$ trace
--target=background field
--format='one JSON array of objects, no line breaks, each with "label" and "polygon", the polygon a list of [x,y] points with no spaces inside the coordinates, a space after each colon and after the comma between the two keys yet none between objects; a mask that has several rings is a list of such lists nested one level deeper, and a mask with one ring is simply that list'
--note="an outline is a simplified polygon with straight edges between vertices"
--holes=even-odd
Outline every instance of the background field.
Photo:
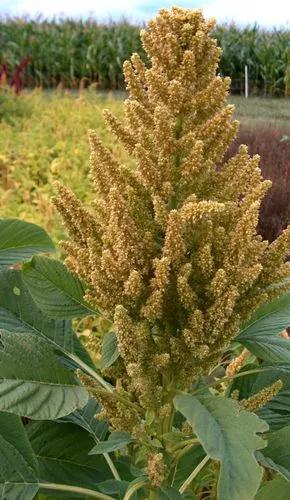
[{"label": "background field", "polygon": [[[102,139],[122,162],[128,159],[123,149],[106,130],[102,114],[103,108],[109,108],[118,116],[122,118],[122,102],[126,93],[97,93],[93,90],[80,93],[64,92],[43,92],[39,91],[25,92],[19,96],[10,93],[2,93],[0,97],[1,120],[0,125],[0,217],[18,217],[41,224],[58,240],[62,235],[62,228],[50,202],[53,192],[53,182],[58,179],[74,190],[82,200],[89,201],[93,195],[88,174],[89,164],[89,150],[87,140],[87,129],[92,128],[96,129]],[[274,186],[264,205],[261,231],[266,238],[273,239],[286,224],[290,217],[289,203],[290,195],[290,132],[289,124],[290,110],[290,99],[277,99],[243,98],[232,95],[231,100],[236,105],[236,115],[241,121],[240,136],[231,149],[232,154],[240,141],[248,143],[252,154],[259,152],[262,156],[261,164],[265,176],[274,180]]]},{"label": "background field", "polygon": [[[79,21],[75,20],[49,21],[42,19],[35,20],[0,18],[0,63],[11,81],[20,64],[28,57],[29,63],[25,73],[25,85],[33,88],[37,86],[50,87],[61,85],[65,88],[77,88],[81,85],[89,86],[94,81],[100,89],[114,89],[123,88],[122,64],[135,51],[145,58],[139,35],[140,26],[131,24],[125,20],[117,23],[100,24],[95,20]],[[232,91],[239,93],[243,92],[244,84],[244,66],[248,65],[251,95],[257,94],[266,95],[290,95],[290,31],[286,29],[263,30],[255,26],[240,28],[234,24],[217,26],[213,34],[223,50],[220,67],[221,74],[231,76],[232,80]]]}]

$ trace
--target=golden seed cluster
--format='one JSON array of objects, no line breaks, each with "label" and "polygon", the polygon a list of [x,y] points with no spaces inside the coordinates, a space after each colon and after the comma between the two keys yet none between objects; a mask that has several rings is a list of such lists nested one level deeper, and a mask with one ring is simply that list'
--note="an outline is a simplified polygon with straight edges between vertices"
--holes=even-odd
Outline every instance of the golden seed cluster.
[{"label": "golden seed cluster", "polygon": [[[94,133],[90,131],[91,159],[91,175],[97,195],[91,209],[84,208],[70,190],[61,186],[55,203],[68,229],[70,240],[64,243],[69,268],[88,284],[87,301],[100,308],[114,323],[123,364],[122,386],[140,406],[157,412],[164,406],[161,387],[175,385],[181,389],[188,387],[198,374],[205,373],[219,361],[221,355],[238,332],[241,322],[245,321],[261,303],[282,293],[286,287],[268,287],[279,282],[290,272],[285,260],[289,247],[290,231],[289,227],[272,245],[262,240],[256,231],[261,201],[271,183],[262,179],[257,156],[249,157],[246,146],[241,146],[237,154],[225,163],[223,158],[237,131],[238,123],[232,119],[234,108],[226,103],[230,80],[217,75],[220,51],[210,34],[214,24],[212,20],[206,21],[200,11],[173,8],[161,11],[142,33],[143,45],[150,63],[146,66],[136,53],[123,65],[129,96],[125,103],[124,123],[119,121],[109,112],[105,113],[107,124],[123,145],[135,164],[135,168],[120,164]],[[106,400],[106,412],[110,408]]]},{"label": "golden seed cluster", "polygon": [[281,390],[283,386],[283,382],[280,380],[278,380],[270,386],[266,387],[256,394],[252,396],[248,399],[239,401],[239,402],[243,408],[249,411],[254,412],[261,408],[275,396]]}]

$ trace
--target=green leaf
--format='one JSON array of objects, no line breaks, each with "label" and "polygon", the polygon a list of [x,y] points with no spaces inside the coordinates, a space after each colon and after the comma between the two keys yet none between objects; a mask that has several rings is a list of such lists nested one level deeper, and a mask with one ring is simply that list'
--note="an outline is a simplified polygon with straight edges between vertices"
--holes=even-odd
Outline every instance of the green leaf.
[{"label": "green leaf", "polygon": [[246,347],[256,356],[266,361],[273,362],[290,362],[290,342],[279,335],[284,329],[290,325],[290,293],[287,293],[279,298],[269,303],[267,303],[257,310],[250,320],[242,329],[236,340]]},{"label": "green leaf", "polygon": [[[13,332],[21,332],[33,333],[46,339],[56,348],[61,350],[66,356],[75,355],[93,368],[93,363],[84,347],[73,332],[70,320],[56,320],[48,318],[44,313],[37,308],[22,278],[21,271],[10,270],[5,270],[0,273],[0,329]],[[14,293],[17,289],[17,294]]]},{"label": "green leaf", "polygon": [[10,266],[14,264],[30,258],[37,253],[48,252],[54,252],[55,248],[53,242],[44,230],[38,226],[34,224],[15,219],[0,219],[0,266]]},{"label": "green leaf", "polygon": [[263,389],[270,386],[279,379],[283,381],[283,387],[281,391],[257,411],[258,416],[267,422],[271,431],[282,427],[290,423],[290,379],[289,375],[290,365],[277,364],[269,365],[263,364],[260,368],[267,368],[267,371],[258,373],[246,374],[242,377],[236,378],[232,383],[230,391],[237,390],[239,391],[239,399],[246,399],[259,392]]},{"label": "green leaf", "polygon": [[177,489],[179,489],[183,482],[188,478],[191,473],[196,467],[205,457],[205,453],[202,446],[192,446],[178,461],[174,470],[171,481],[172,485]]},{"label": "green leaf", "polygon": [[183,498],[183,496],[175,489],[171,487],[160,487],[158,491],[158,500],[182,500]]},{"label": "green leaf", "polygon": [[95,313],[84,300],[85,287],[77,277],[70,272],[62,262],[45,257],[32,257],[30,262],[25,263],[23,267],[23,277],[33,299],[38,307],[51,318],[60,319],[67,319],[89,315]]},{"label": "green leaf", "polygon": [[290,497],[290,483],[281,477],[277,476],[276,478],[271,481],[265,483],[260,489],[254,498],[254,500],[288,500]]},{"label": "green leaf", "polygon": [[254,452],[264,447],[265,443],[263,439],[257,436],[257,432],[265,432],[269,426],[254,414],[241,410],[236,401],[220,396],[208,396],[197,398],[190,394],[176,396],[174,402],[176,409],[182,413],[191,425],[207,454],[213,459],[221,461],[221,465],[218,489],[218,500],[248,500],[253,497],[257,490],[262,476],[262,470],[255,459]]},{"label": "green leaf", "polygon": [[102,369],[108,368],[109,367],[118,359],[119,355],[117,339],[116,334],[113,332],[107,332],[104,336],[102,345],[101,360],[101,365]]},{"label": "green leaf", "polygon": [[64,423],[72,423],[81,427],[91,434],[91,435],[96,442],[104,440],[107,434],[108,430],[108,425],[107,421],[103,420],[98,420],[96,417],[97,413],[101,410],[101,406],[91,397],[86,405],[86,406],[80,409],[76,410],[72,413],[62,418],[60,421]]},{"label": "green leaf", "polygon": [[258,413],[261,418],[267,422],[271,430],[276,430],[286,426],[290,424],[290,391],[288,390],[286,391],[281,391],[267,403],[264,407],[260,409]]},{"label": "green leaf", "polygon": [[109,453],[110,452],[115,451],[124,447],[128,444],[134,441],[134,440],[128,432],[114,431],[116,432],[111,433],[107,441],[102,441],[95,445],[91,451],[90,450],[90,455]]},{"label": "green leaf", "polygon": [[98,484],[107,479],[111,479],[112,475],[110,470],[103,457],[98,456],[89,456],[88,453],[94,443],[93,438],[86,431],[75,425],[71,424],[64,424],[52,422],[29,423],[27,430],[29,439],[39,464],[39,483],[49,483],[64,484],[84,487],[89,489],[98,490]]},{"label": "green leaf", "polygon": [[0,481],[1,499],[10,500],[29,500],[34,498],[38,490],[38,463],[30,444],[21,421],[20,417],[0,412]]},{"label": "green leaf", "polygon": [[265,464],[269,467],[281,473],[284,478],[290,481],[290,451],[289,447],[290,439],[290,426],[287,426],[277,431],[267,435],[267,447],[262,451],[264,452],[259,452],[259,455],[263,456]]},{"label": "green leaf", "polygon": [[123,500],[124,497],[129,484],[129,483],[130,482],[121,480],[122,481],[112,480],[110,479],[98,484],[98,489],[99,491],[108,495],[117,495],[117,499]]},{"label": "green leaf", "polygon": [[85,406],[88,400],[88,394],[84,388],[78,385],[72,373],[61,365],[51,347],[42,339],[32,334],[11,333],[2,331],[0,338],[0,410],[35,419],[56,419],[71,413],[77,408]]}]

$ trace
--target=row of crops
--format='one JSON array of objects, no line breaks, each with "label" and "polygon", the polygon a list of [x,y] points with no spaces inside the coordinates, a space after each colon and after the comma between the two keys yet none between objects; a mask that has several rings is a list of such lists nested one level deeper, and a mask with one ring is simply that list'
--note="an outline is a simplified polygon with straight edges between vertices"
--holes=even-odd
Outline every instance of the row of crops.
[{"label": "row of crops", "polygon": [[[93,20],[65,20],[54,21],[4,18],[0,22],[0,65],[6,69],[10,80],[22,61],[29,61],[25,67],[25,84],[30,87],[40,86],[45,87],[54,87],[61,84],[65,87],[73,88],[97,82],[99,88],[108,89],[118,89],[123,87],[122,68],[123,61],[129,57],[132,52],[142,52],[139,34],[140,26],[133,25],[126,21],[116,23],[100,24]],[[290,29],[276,29],[272,31],[265,31],[256,26],[240,28],[234,25],[221,25],[216,28],[214,35],[223,49],[221,68],[222,74],[231,75],[233,90],[238,93],[243,92],[244,78],[244,66],[248,64],[250,92],[268,95],[290,95]]]}]

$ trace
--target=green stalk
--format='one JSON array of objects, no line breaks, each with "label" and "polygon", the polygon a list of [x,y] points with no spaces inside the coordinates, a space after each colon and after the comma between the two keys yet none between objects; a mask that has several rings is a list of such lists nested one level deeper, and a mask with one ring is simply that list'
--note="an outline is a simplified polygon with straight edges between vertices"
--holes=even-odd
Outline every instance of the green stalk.
[{"label": "green stalk", "polygon": [[108,453],[104,453],[103,455],[110,469],[115,480],[120,481],[121,481],[121,479],[117,470],[111,458]]},{"label": "green stalk", "polygon": [[129,500],[135,492],[145,486],[148,486],[148,480],[146,479],[142,479],[138,482],[137,482],[129,487],[125,495],[123,500]]},{"label": "green stalk", "polygon": [[39,483],[39,487],[43,489],[51,490],[56,491],[61,491],[70,493],[74,493],[82,495],[89,497],[94,498],[105,500],[114,500],[113,497],[109,496],[93,490],[81,487],[70,485],[63,484],[49,483]]},{"label": "green stalk", "polygon": [[[138,413],[143,415],[143,411],[141,407],[136,403],[134,403],[128,399],[124,398],[126,397],[121,396],[115,392],[112,391],[110,398],[117,400],[115,401],[119,401],[122,403],[126,406],[133,409],[138,412]],[[95,389],[94,387],[86,386],[85,387],[85,388],[93,393]],[[99,394],[104,393],[102,394],[106,394],[106,392],[101,390],[99,390],[98,393]]]},{"label": "green stalk", "polygon": [[69,353],[70,354],[66,353],[67,356],[78,364],[80,368],[94,379],[99,382],[100,385],[105,388],[107,392],[109,392],[113,393],[114,391],[114,387],[103,379],[100,375],[89,366],[85,363],[77,356],[73,354]]},{"label": "green stalk", "polygon": [[149,500],[158,500],[158,493],[157,491],[152,489],[153,490],[150,490],[149,496]]},{"label": "green stalk", "polygon": [[199,441],[197,438],[193,438],[181,442],[172,447],[171,450],[173,452],[185,447],[192,444],[196,444],[200,442]]},{"label": "green stalk", "polygon": [[[236,378],[242,377],[246,375],[268,371],[274,370],[273,369],[273,367],[270,368],[253,369],[247,371],[241,372],[238,373],[232,376],[229,376],[216,380],[210,384],[207,385],[198,389],[191,394],[195,395],[206,390],[211,387],[214,387],[223,383],[226,382],[230,381]],[[180,393],[185,393],[181,391],[180,391]]]},{"label": "green stalk", "polygon": [[209,460],[210,459],[209,455],[206,455],[205,457],[192,472],[184,482],[181,486],[179,490],[179,493],[182,494],[184,493],[193,480],[197,475],[200,471],[206,464]]}]

